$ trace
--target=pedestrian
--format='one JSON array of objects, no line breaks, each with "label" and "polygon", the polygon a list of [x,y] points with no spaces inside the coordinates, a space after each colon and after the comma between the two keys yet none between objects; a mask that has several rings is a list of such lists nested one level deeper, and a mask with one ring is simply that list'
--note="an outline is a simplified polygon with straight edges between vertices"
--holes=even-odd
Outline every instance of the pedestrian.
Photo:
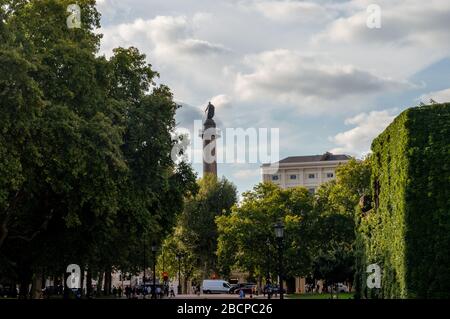
[{"label": "pedestrian", "polygon": [[175,297],[174,288],[172,284],[170,287],[170,297]]},{"label": "pedestrian", "polygon": [[240,299],[244,299],[245,297],[245,293],[243,289],[242,288],[239,292],[239,295]]},{"label": "pedestrian", "polygon": [[169,288],[167,284],[165,284],[164,287],[164,295],[167,297],[169,297]]}]

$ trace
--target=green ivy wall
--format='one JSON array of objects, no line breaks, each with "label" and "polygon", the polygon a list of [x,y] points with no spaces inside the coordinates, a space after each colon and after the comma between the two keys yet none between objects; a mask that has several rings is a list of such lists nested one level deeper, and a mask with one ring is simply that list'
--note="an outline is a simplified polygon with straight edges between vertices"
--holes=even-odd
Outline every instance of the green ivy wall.
[{"label": "green ivy wall", "polygon": [[[364,214],[358,209],[356,214],[357,236],[357,263],[356,282],[357,296],[364,298],[450,298],[450,103],[410,108],[398,116],[388,128],[372,142],[372,179],[374,202],[374,209]],[[366,266],[376,262],[382,269],[381,289],[367,289],[366,284]]]}]

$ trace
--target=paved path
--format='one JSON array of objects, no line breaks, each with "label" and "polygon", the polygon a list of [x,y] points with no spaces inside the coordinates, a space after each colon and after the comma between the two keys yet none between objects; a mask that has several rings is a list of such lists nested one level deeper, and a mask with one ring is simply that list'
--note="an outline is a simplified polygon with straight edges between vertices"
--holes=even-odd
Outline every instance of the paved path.
[{"label": "paved path", "polygon": [[[178,295],[174,298],[177,299],[211,299],[236,300],[240,300],[239,295],[235,294],[207,294],[195,295],[191,294],[189,295]],[[267,296],[259,295],[258,296],[254,295],[250,299],[250,295],[246,295],[246,300],[257,299],[267,299]],[[279,299],[279,297],[272,297],[272,299]]]}]

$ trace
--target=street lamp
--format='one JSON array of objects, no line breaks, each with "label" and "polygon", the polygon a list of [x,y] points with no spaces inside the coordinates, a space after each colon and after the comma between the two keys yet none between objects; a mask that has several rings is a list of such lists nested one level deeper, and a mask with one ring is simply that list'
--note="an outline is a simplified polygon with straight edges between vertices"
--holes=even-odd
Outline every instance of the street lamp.
[{"label": "street lamp", "polygon": [[155,242],[153,242],[151,247],[153,256],[153,284],[152,295],[153,299],[156,299],[156,257],[157,247]]},{"label": "street lamp", "polygon": [[270,279],[270,249],[271,243],[269,238],[266,239],[267,252],[266,257],[267,255],[267,267],[266,284],[263,292],[266,293],[267,293],[267,298],[270,299],[271,299],[271,295],[272,285]]},{"label": "street lamp", "polygon": [[280,282],[279,286],[280,294],[280,299],[284,299],[283,282],[283,247],[284,229],[284,225],[280,219],[274,226],[275,232],[275,236],[277,240],[278,244],[278,255],[279,253],[278,260],[279,264],[278,265],[279,278]]},{"label": "street lamp", "polygon": [[[143,252],[144,262],[143,279],[143,288],[144,286],[143,295],[143,299],[146,299],[146,244],[145,239],[143,243],[144,247]],[[131,287],[131,283],[130,281],[130,285]]]},{"label": "street lamp", "polygon": [[181,258],[182,256],[180,252],[177,252],[176,254],[176,258],[178,262],[178,279],[177,294],[180,295],[181,295],[182,291],[180,290],[182,289],[181,284]]},{"label": "street lamp", "polygon": [[271,243],[269,238],[266,239],[267,253],[267,272],[266,281],[269,281],[270,279],[270,249]]}]

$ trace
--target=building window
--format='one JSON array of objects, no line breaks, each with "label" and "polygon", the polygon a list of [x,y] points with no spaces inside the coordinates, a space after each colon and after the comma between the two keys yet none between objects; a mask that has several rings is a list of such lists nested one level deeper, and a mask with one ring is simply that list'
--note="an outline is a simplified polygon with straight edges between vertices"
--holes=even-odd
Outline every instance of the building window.
[{"label": "building window", "polygon": [[279,176],[277,175],[272,175],[272,181],[278,181],[279,180]]},{"label": "building window", "polygon": [[308,189],[308,190],[311,195],[314,195],[315,193],[315,188],[312,188]]},{"label": "building window", "polygon": [[314,179],[315,178],[315,174],[308,174],[308,178],[310,179]]},{"label": "building window", "polygon": [[334,173],[327,173],[327,178],[333,178],[334,177]]},{"label": "building window", "polygon": [[296,180],[297,179],[297,175],[290,175],[290,179],[292,180]]}]

